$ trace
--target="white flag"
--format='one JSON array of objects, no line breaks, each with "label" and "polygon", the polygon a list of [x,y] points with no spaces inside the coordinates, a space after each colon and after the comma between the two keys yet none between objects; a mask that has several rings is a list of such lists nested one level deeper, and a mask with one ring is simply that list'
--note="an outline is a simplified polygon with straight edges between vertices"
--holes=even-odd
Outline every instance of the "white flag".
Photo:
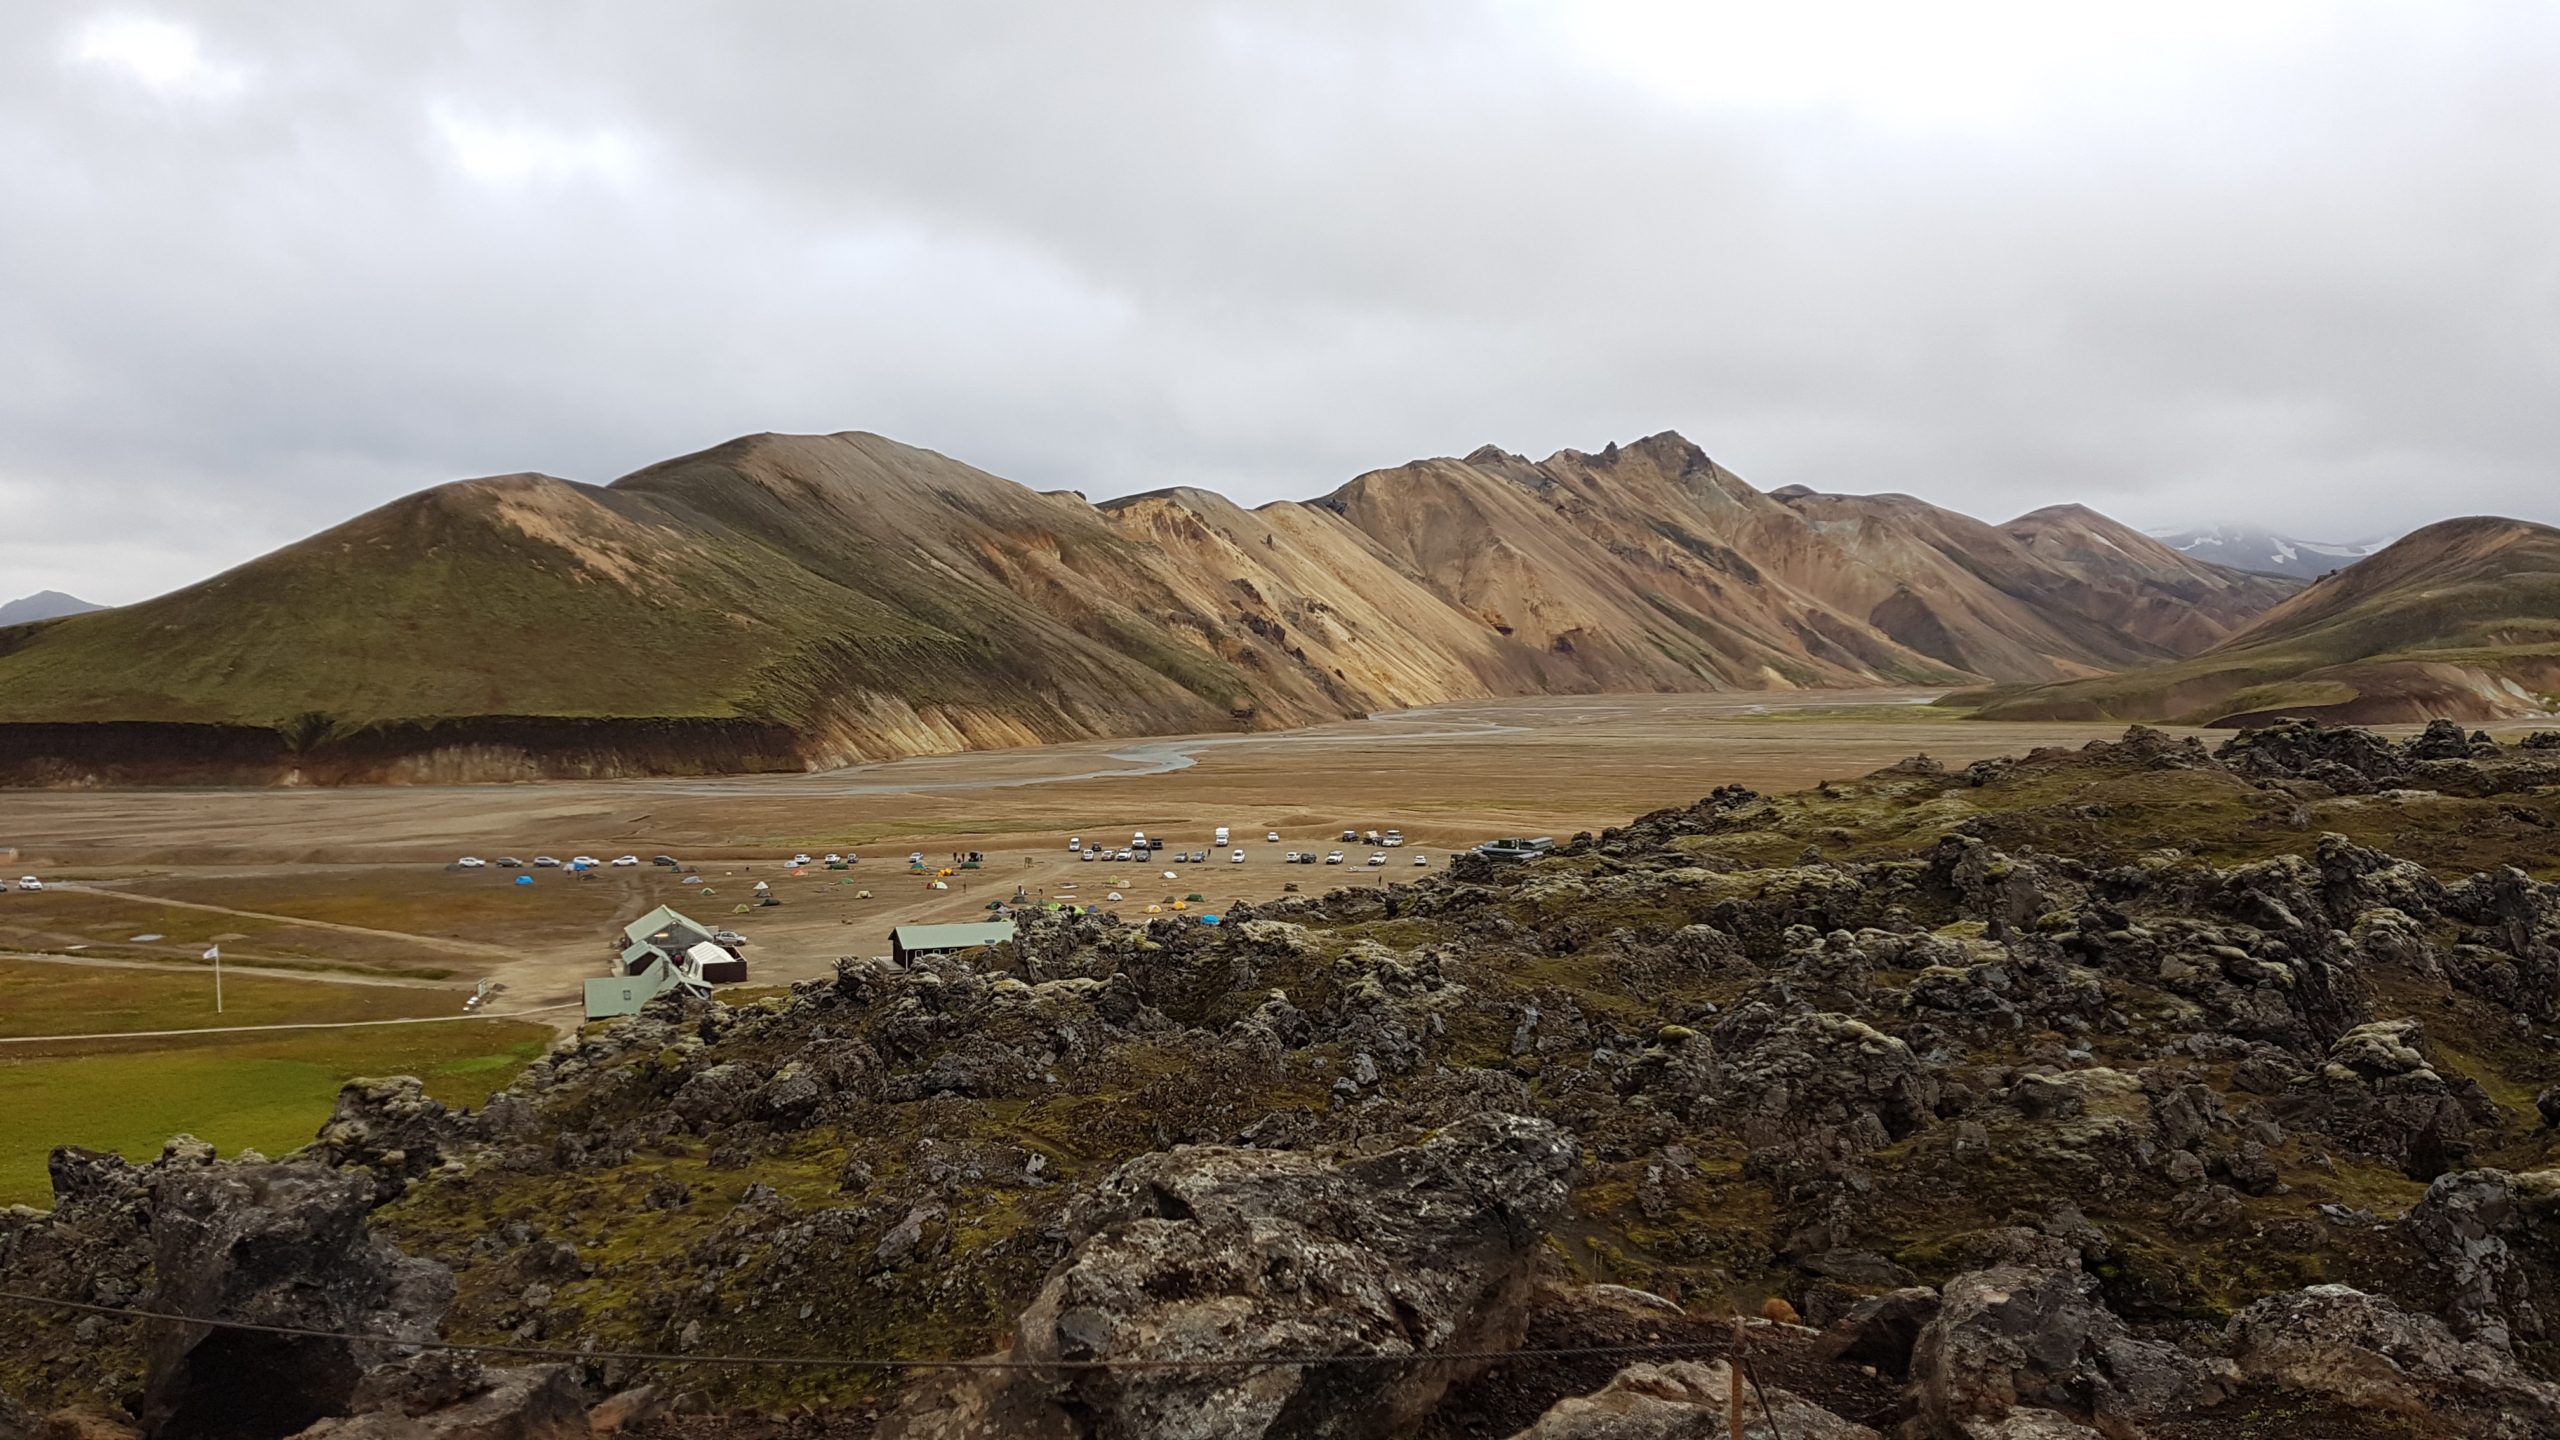
[{"label": "white flag", "polygon": [[215,945],[204,952],[201,958],[211,961],[218,961],[220,957],[219,945]]}]

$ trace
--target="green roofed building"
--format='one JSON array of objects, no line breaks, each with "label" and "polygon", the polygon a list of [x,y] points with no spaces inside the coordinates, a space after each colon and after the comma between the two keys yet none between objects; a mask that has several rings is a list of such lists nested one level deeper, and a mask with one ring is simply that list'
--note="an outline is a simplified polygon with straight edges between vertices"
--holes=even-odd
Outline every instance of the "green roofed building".
[{"label": "green roofed building", "polygon": [[637,972],[586,980],[584,988],[585,1015],[589,1021],[637,1014],[649,1001],[670,990],[689,989],[701,993],[707,991],[707,984],[690,980],[667,964],[663,958],[652,955]]},{"label": "green roofed building", "polygon": [[1003,920],[973,923],[901,925],[893,929],[890,936],[893,958],[902,966],[918,956],[962,951],[1012,941],[1018,932],[1014,921]]}]

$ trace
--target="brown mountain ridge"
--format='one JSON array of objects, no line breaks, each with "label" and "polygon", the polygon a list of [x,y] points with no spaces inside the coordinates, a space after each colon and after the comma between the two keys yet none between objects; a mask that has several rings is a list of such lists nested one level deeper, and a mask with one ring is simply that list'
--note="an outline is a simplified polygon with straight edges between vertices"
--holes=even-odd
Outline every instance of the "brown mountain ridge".
[{"label": "brown mountain ridge", "polygon": [[1208,491],[1180,487],[1106,501],[1032,490],[927,450],[851,433],[748,436],[596,486],[532,474],[460,481],[411,495],[182,591],[108,611],[0,629],[0,778],[15,783],[403,781],[819,767],[902,755],[1114,735],[1289,726],[1445,701],[1528,694],[2054,681],[2194,654],[2291,594],[2292,582],[2204,565],[2077,506],[1990,526],[1910,497],[1760,493],[1676,433],[1534,461],[1493,448],[1366,473],[1320,499],[1245,508]]}]

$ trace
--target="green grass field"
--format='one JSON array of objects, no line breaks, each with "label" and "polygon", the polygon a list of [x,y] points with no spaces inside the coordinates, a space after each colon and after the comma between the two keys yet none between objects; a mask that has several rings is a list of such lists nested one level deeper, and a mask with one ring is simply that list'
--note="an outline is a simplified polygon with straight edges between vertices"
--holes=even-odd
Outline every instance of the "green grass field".
[{"label": "green grass field", "polygon": [[364,1020],[456,1014],[464,992],[447,988],[402,988],[277,979],[230,972],[223,977],[223,1012],[215,1013],[211,966],[198,971],[137,969],[0,959],[0,982],[11,999],[0,1015],[0,1037],[100,1033],[282,1023]]},{"label": "green grass field", "polygon": [[[448,1105],[477,1105],[543,1051],[551,1036],[546,1026],[507,1021],[460,1021],[416,1026],[375,1026],[296,1033],[230,1034],[165,1040],[0,1046],[0,1203],[50,1204],[46,1159],[56,1145],[75,1144],[148,1160],[171,1134],[192,1133],[230,1154],[247,1147],[277,1156],[310,1141],[344,1081],[359,1076],[410,1074]],[[0,1033],[32,1035],[213,1025],[208,976],[7,962],[0,975],[13,994]],[[234,976],[226,978],[224,1023],[249,1024],[452,1013],[453,992],[379,989]]]}]

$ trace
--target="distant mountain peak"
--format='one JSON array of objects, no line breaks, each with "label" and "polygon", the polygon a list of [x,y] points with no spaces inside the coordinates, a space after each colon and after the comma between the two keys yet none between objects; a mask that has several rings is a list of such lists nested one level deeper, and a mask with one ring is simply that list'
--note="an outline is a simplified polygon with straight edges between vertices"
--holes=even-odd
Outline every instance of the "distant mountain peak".
[{"label": "distant mountain peak", "polygon": [[28,623],[91,612],[107,608],[60,591],[42,590],[26,596],[0,604],[0,626]]},{"label": "distant mountain peak", "polygon": [[2222,523],[2195,528],[2154,530],[2147,532],[2162,544],[2194,558],[2240,570],[2312,579],[2342,568],[2383,549],[2390,542],[2386,537],[2346,542],[2315,541],[2282,535],[2253,525]]}]

